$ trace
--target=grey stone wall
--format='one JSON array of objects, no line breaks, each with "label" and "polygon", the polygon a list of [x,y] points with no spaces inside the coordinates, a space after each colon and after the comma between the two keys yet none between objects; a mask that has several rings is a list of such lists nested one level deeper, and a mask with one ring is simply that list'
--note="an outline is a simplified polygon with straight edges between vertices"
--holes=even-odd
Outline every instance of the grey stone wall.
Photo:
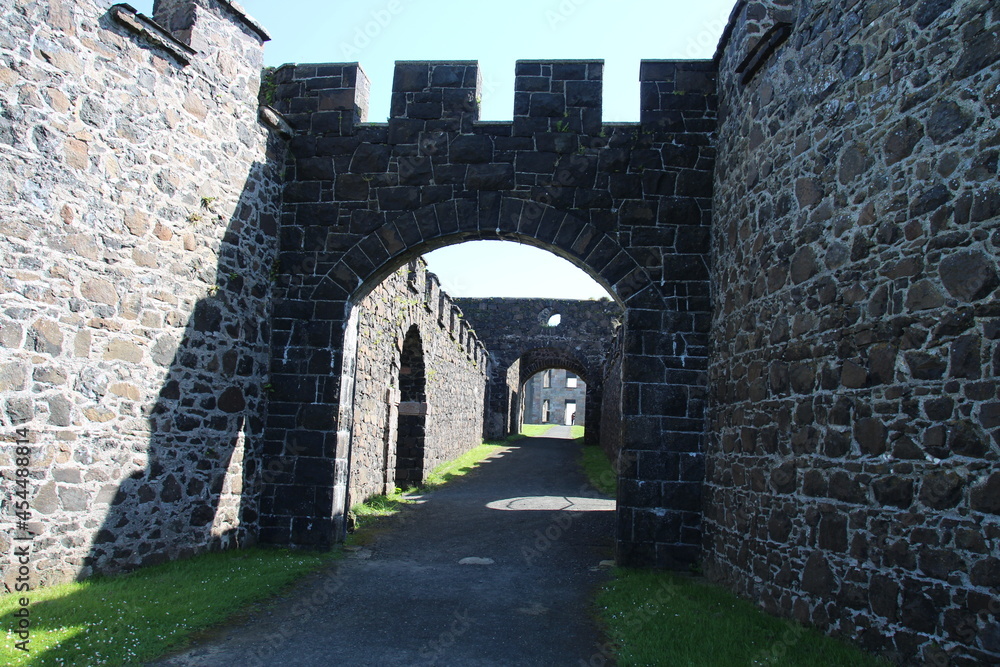
[{"label": "grey stone wall", "polygon": [[1000,116],[1000,7],[984,0],[925,2],[753,2],[741,4],[720,62],[720,119],[715,193],[713,354],[710,367],[711,413],[705,517],[705,569],[769,609],[845,635],[906,664],[996,664],[1000,659],[1000,542],[1000,407],[997,378],[1000,367],[1000,309],[997,304],[1000,196],[997,123]]},{"label": "grey stone wall", "polygon": [[[225,3],[205,3],[191,29],[204,50],[198,53],[126,7],[88,0],[18,1],[5,3],[0,31],[0,265],[0,463],[5,491],[0,519],[0,551],[9,555],[16,525],[8,491],[13,488],[15,428],[27,429],[31,449],[30,476],[35,583],[49,583],[99,570],[123,569],[208,548],[248,543],[256,532],[260,471],[256,464],[265,414],[270,278],[275,252],[279,194],[276,165],[283,151],[257,119],[263,35]],[[0,563],[5,577],[11,576],[6,556]]]},{"label": "grey stone wall", "polygon": [[[394,474],[401,413],[421,418],[424,435],[422,468],[424,475],[438,465],[454,458],[481,443],[486,379],[486,354],[475,335],[461,318],[452,318],[453,304],[421,258],[397,270],[359,303],[359,339],[355,376],[353,429],[351,447],[350,503],[360,502],[375,494],[391,492],[396,485]],[[416,371],[402,358],[404,338],[415,326],[422,348],[423,397],[409,395],[401,385],[401,367],[405,375]]]}]

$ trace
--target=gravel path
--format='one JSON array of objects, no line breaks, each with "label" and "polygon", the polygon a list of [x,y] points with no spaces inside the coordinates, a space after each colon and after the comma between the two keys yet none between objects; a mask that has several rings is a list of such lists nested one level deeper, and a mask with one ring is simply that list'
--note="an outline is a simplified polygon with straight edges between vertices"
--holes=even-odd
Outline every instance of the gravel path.
[{"label": "gravel path", "polygon": [[569,438],[569,427],[556,427],[543,438],[523,439],[470,474],[424,497],[421,502],[379,525],[370,544],[351,553],[330,570],[312,576],[279,601],[239,623],[214,632],[189,649],[153,664],[160,666],[241,666],[273,665],[316,666],[547,666],[606,664],[601,653],[603,639],[592,617],[594,591],[609,575],[606,560],[611,558],[614,501],[602,498],[587,485],[576,463],[578,448]]}]

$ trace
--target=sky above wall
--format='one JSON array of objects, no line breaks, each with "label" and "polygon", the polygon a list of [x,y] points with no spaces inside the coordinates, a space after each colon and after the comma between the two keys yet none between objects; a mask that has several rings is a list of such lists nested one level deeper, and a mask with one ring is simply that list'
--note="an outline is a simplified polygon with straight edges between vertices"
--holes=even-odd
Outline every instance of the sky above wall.
[{"label": "sky above wall", "polygon": [[[497,3],[444,0],[238,0],[247,13],[267,29],[273,38],[265,47],[265,64],[276,66],[287,63],[359,62],[372,83],[368,121],[381,122],[387,119],[395,60],[478,60],[483,81],[481,116],[482,120],[512,120],[515,60],[522,59],[604,59],[604,122],[636,122],[639,116],[639,62],[643,59],[706,59],[712,56],[736,0],[507,0]],[[598,298],[608,293],[578,269],[547,251],[508,242],[474,242],[437,250],[425,258],[451,295],[571,298]],[[135,0],[130,3],[141,13],[151,15],[153,0]]]}]

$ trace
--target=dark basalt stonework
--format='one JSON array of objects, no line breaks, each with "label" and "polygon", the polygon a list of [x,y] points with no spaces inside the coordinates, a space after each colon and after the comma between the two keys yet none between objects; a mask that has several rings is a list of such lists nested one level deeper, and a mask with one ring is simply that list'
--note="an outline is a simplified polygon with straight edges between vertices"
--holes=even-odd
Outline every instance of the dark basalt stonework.
[{"label": "dark basalt stonework", "polygon": [[[386,275],[416,255],[444,245],[474,239],[507,239],[547,248],[582,267],[610,290],[624,312],[621,426],[629,460],[649,459],[656,476],[641,479],[634,465],[622,469],[617,550],[620,562],[686,566],[698,559],[700,466],[677,467],[675,450],[701,462],[704,428],[709,276],[707,258],[714,159],[715,77],[712,63],[648,61],[642,65],[642,117],[640,123],[604,125],[600,122],[602,61],[522,61],[517,64],[514,122],[478,122],[479,74],[475,62],[398,62],[390,118],[387,124],[365,124],[368,85],[358,64],[287,65],[276,72],[277,106],[296,133],[289,143],[280,259],[283,275],[276,294],[275,331],[282,341],[272,362],[275,390],[266,451],[287,452],[306,428],[301,417],[310,405],[321,404],[334,414],[340,401],[341,365],[346,353],[338,332],[344,329],[344,313]],[[326,491],[290,476],[265,487],[262,507],[277,507],[271,500],[291,496],[323,499],[312,508],[300,503],[294,511],[261,512],[261,531],[266,540],[316,546],[330,545],[337,533],[343,507],[325,505]],[[348,440],[330,429],[318,435],[335,454],[338,486],[347,474]],[[640,527],[668,515],[691,529],[676,539],[664,540]],[[309,360],[335,349],[332,368],[314,369]],[[302,319],[333,333],[320,339],[306,337]],[[518,384],[517,372],[494,384]],[[496,411],[509,417],[509,400]],[[310,466],[309,457],[299,457],[296,466]],[[499,425],[510,430],[511,418]]]},{"label": "dark basalt stonework", "polygon": [[[997,497],[999,347],[997,162],[998,8],[990,2],[748,3],[734,15],[733,33],[720,58],[720,118],[714,205],[712,354],[710,358],[710,413],[704,512],[705,570],[771,610],[852,638],[905,664],[994,664],[999,661],[997,574],[1000,532]],[[792,36],[745,86],[730,70],[759,35],[780,20],[793,24]]]}]

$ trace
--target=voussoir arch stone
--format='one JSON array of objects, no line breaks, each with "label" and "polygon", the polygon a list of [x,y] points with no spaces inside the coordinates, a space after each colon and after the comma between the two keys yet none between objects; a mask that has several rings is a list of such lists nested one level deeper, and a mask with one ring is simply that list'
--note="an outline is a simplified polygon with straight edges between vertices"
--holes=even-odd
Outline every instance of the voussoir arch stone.
[{"label": "voussoir arch stone", "polygon": [[[473,200],[450,201],[429,205],[401,215],[367,235],[352,246],[324,273],[312,296],[326,298],[332,295],[357,301],[406,261],[435,249],[468,241],[483,240],[509,241],[527,244],[552,252],[585,271],[606,289],[622,305],[639,304],[641,299],[658,296],[655,284],[646,269],[621,245],[591,224],[556,208],[542,203],[503,196],[498,206],[485,207]],[[317,263],[317,273],[323,267]]]}]

